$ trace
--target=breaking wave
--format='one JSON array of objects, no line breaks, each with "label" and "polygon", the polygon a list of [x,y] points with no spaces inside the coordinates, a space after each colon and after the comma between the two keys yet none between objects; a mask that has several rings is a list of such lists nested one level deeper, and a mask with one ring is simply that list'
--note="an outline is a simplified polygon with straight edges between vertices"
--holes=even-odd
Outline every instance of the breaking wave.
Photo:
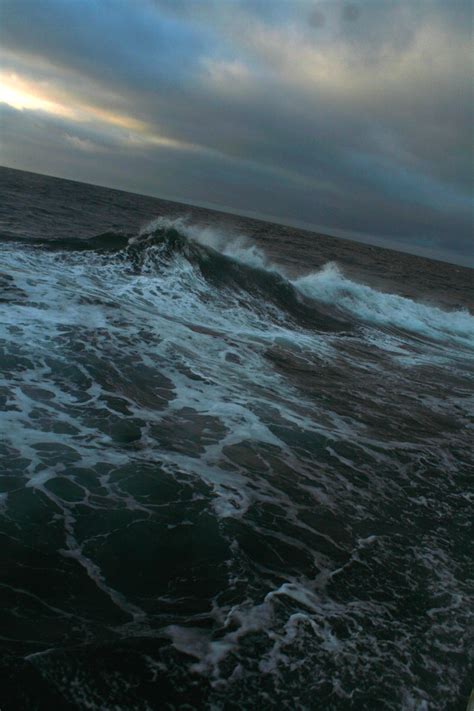
[{"label": "breaking wave", "polygon": [[210,287],[233,296],[233,301],[267,316],[272,321],[286,319],[291,324],[323,331],[349,331],[357,324],[382,328],[389,332],[400,332],[440,342],[450,342],[469,348],[474,348],[474,316],[467,310],[447,310],[392,293],[384,292],[348,278],[339,265],[333,262],[327,263],[318,270],[292,279],[283,267],[270,261],[265,252],[246,238],[215,227],[195,224],[185,217],[160,217],[143,227],[137,235],[107,232],[88,239],[22,240],[31,246],[54,252],[94,252],[129,266],[134,272],[163,277],[169,270],[178,269],[180,283],[187,270],[185,289],[197,288],[199,299],[205,294],[197,282],[203,279]]},{"label": "breaking wave", "polygon": [[152,258],[174,258],[179,254],[185,257],[199,269],[203,276],[216,286],[243,289],[286,308],[299,318],[305,325],[312,324],[329,330],[348,328],[348,317],[354,317],[366,323],[398,329],[436,340],[450,340],[464,346],[474,347],[474,317],[466,310],[446,311],[436,306],[418,302],[396,294],[383,292],[348,278],[336,263],[328,263],[319,270],[291,280],[283,268],[270,262],[264,252],[242,235],[235,236],[214,227],[195,225],[185,218],[165,218],[161,217],[145,226],[136,237],[127,238],[121,235],[105,234],[89,240],[89,248],[107,250],[113,244],[116,249],[125,249],[137,265],[149,263]]},{"label": "breaking wave", "polygon": [[345,277],[340,268],[334,263],[329,263],[316,273],[312,273],[295,280],[294,284],[305,295],[321,303],[335,305],[339,308],[354,315],[362,320],[385,326],[391,326],[438,340],[450,339],[467,346],[474,346],[474,317],[466,310],[446,311],[432,305],[423,304],[406,297],[379,291],[369,286],[355,282]]}]

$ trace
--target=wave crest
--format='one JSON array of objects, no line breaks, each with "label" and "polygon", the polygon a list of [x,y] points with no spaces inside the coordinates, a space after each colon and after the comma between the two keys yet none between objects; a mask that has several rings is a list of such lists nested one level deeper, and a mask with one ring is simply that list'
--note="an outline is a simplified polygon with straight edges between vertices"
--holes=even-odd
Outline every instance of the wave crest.
[{"label": "wave crest", "polygon": [[270,263],[265,253],[243,235],[239,234],[231,234],[227,231],[214,227],[194,224],[185,216],[174,218],[162,216],[149,223],[140,230],[138,237],[131,239],[130,244],[154,237],[159,234],[175,232],[200,245],[255,268],[276,270],[275,266]]},{"label": "wave crest", "polygon": [[293,282],[297,289],[308,297],[325,304],[331,304],[365,321],[381,326],[393,327],[439,340],[452,339],[464,345],[474,346],[474,317],[466,310],[446,311],[435,306],[417,302],[409,298],[390,293],[382,292],[371,287],[351,280],[345,276],[337,264],[328,262],[320,271],[298,278]]},{"label": "wave crest", "polygon": [[[345,276],[339,265],[333,262],[328,263],[319,270],[291,280],[284,268],[271,262],[262,250],[241,235],[234,235],[214,227],[197,225],[182,217],[178,218],[160,217],[142,229],[139,236],[131,241],[132,245],[161,237],[169,238],[173,234],[186,240],[180,244],[180,249],[186,251],[188,257],[197,257],[205,277],[221,283],[234,284],[252,291],[260,291],[262,296],[289,307],[307,322],[311,321],[308,311],[312,308],[320,313],[323,306],[328,307],[324,315],[333,320],[331,325],[348,326],[344,321],[349,316],[370,324],[400,330],[439,341],[451,340],[463,346],[474,347],[474,317],[466,310],[449,311],[396,294],[380,291],[367,285],[353,281]],[[250,268],[243,279],[243,270],[237,265],[244,265]],[[194,247],[201,247],[204,251],[191,253]],[[221,261],[222,256],[229,259],[225,263]]]},{"label": "wave crest", "polygon": [[243,295],[240,304],[268,313],[268,306],[276,307],[300,327],[326,331],[337,331],[346,330],[351,327],[347,320],[335,314],[323,304],[317,304],[300,292],[287,276],[284,270],[270,263],[263,251],[240,236],[231,235],[210,227],[200,227],[190,223],[184,218],[158,218],[141,230],[140,234],[130,240],[127,249],[129,257],[137,268],[144,269],[168,267],[169,262],[183,257],[196,268],[210,286]]},{"label": "wave crest", "polygon": [[246,237],[215,226],[195,224],[186,216],[175,217],[161,216],[146,225],[135,235],[110,231],[82,241],[66,237],[60,240],[29,240],[30,244],[49,251],[79,252],[90,251],[130,264],[133,271],[160,277],[179,264],[204,279],[208,287],[233,293],[240,305],[271,316],[271,311],[275,306],[295,326],[326,331],[347,331],[357,322],[385,329],[396,330],[437,341],[451,342],[474,349],[474,316],[466,310],[447,311],[434,305],[421,302],[397,294],[380,291],[368,285],[350,280],[336,263],[330,262],[317,271],[292,279],[283,267],[272,262],[263,250]]}]

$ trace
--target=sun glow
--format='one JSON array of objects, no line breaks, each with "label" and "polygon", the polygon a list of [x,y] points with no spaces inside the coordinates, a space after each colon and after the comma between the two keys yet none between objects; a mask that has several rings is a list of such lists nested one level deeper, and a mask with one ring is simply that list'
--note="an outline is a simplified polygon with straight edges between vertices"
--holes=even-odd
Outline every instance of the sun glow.
[{"label": "sun glow", "polygon": [[42,111],[51,114],[63,117],[73,118],[75,114],[70,108],[45,96],[45,92],[40,90],[33,82],[29,82],[12,73],[8,74],[4,73],[0,73],[0,102],[5,103],[14,108],[21,111],[25,110]]},{"label": "sun glow", "polygon": [[[0,103],[4,103],[20,111],[38,111],[62,118],[66,118],[78,124],[90,124],[100,127],[106,126],[118,130],[120,134],[116,138],[127,144],[144,145],[157,145],[177,149],[192,149],[196,147],[172,138],[158,134],[154,128],[143,121],[130,116],[114,112],[108,109],[86,103],[69,94],[50,85],[36,83],[25,79],[14,73],[0,72]],[[79,147],[78,139],[74,139],[76,146],[86,150],[86,144],[82,139]],[[92,144],[87,143],[87,150]]]}]

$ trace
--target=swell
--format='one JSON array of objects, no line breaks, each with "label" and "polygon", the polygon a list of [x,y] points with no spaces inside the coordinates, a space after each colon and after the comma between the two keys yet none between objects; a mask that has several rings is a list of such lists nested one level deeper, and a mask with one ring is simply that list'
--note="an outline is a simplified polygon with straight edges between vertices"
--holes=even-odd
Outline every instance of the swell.
[{"label": "swell", "polygon": [[336,264],[330,263],[318,272],[301,277],[294,282],[296,287],[308,297],[325,304],[337,304],[340,310],[351,314],[359,320],[378,326],[409,333],[434,340],[447,340],[469,348],[474,348],[474,316],[466,310],[446,311],[434,305],[415,301],[409,298],[394,294],[379,291],[367,285],[352,281],[345,276]]},{"label": "swell", "polygon": [[264,266],[264,258],[251,249],[250,253],[245,256],[245,248],[240,248],[240,255],[231,255],[191,238],[173,226],[167,226],[152,231],[130,241],[126,250],[127,257],[136,270],[146,269],[149,273],[150,261],[158,271],[171,265],[179,258],[183,258],[192,265],[213,289],[230,291],[241,296],[241,305],[256,308],[260,303],[267,312],[270,304],[290,317],[295,324],[304,328],[338,332],[351,328],[348,319],[339,318],[332,313],[332,309],[324,304],[318,304],[303,294],[280,272],[273,268]]},{"label": "swell", "polygon": [[185,220],[162,218],[153,222],[136,235],[110,231],[85,239],[70,237],[51,240],[20,238],[2,235],[2,241],[18,243],[39,248],[43,251],[72,253],[85,252],[108,255],[124,264],[134,273],[154,275],[158,278],[184,260],[205,279],[211,289],[230,292],[240,296],[241,305],[248,308],[262,308],[268,315],[268,307],[272,305],[292,321],[294,326],[322,331],[339,331],[350,329],[349,320],[334,316],[325,304],[316,305],[313,300],[306,297],[275,267],[268,266],[264,255],[253,245],[249,246],[238,240],[229,240],[227,235],[218,235],[215,230],[189,225]]},{"label": "swell", "polygon": [[219,228],[194,224],[185,218],[173,218],[161,217],[145,226],[137,235],[111,231],[85,239],[78,239],[73,236],[52,240],[19,238],[11,234],[1,233],[0,240],[31,245],[47,251],[62,252],[93,252],[117,259],[133,272],[159,277],[183,261],[200,275],[212,290],[232,292],[244,307],[268,312],[268,308],[272,306],[284,313],[294,326],[309,329],[349,333],[355,324],[364,324],[436,341],[446,341],[470,348],[474,348],[474,317],[466,310],[446,311],[434,305],[422,303],[396,294],[384,292],[347,278],[336,263],[328,263],[317,271],[295,279],[290,279],[283,268],[270,262],[264,252],[244,237],[233,235]]},{"label": "swell", "polygon": [[125,249],[132,235],[128,233],[109,231],[84,239],[79,239],[73,235],[60,238],[48,239],[40,237],[27,237],[23,235],[17,235],[13,232],[3,231],[0,234],[0,243],[15,243],[26,246],[31,246],[41,248],[45,251],[60,252],[80,252],[84,251],[115,252]]},{"label": "swell", "polygon": [[328,330],[348,330],[357,323],[433,341],[450,342],[470,349],[474,348],[474,316],[466,310],[445,311],[437,306],[379,290],[347,278],[337,264],[328,263],[317,271],[295,279],[290,279],[283,268],[270,262],[264,253],[242,236],[233,236],[210,227],[203,227],[190,223],[185,219],[160,218],[146,227],[135,242],[147,244],[150,240],[172,238],[172,249],[179,249],[198,266],[205,277],[218,287],[233,287],[255,294],[280,306],[295,316],[300,325],[322,327],[321,315]]}]

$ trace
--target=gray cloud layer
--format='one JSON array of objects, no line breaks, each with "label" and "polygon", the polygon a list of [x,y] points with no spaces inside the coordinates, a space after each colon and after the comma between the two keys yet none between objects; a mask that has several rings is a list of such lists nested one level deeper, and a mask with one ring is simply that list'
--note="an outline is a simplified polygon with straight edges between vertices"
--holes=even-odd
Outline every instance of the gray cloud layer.
[{"label": "gray cloud layer", "polygon": [[471,3],[463,0],[374,0],[342,1],[190,0],[115,0],[68,2],[61,0],[4,0],[1,4],[2,62],[7,84],[18,92],[35,95],[37,100],[4,97],[2,125],[4,164],[142,192],[264,214],[337,232],[348,232],[463,262],[474,263],[473,216]]}]

